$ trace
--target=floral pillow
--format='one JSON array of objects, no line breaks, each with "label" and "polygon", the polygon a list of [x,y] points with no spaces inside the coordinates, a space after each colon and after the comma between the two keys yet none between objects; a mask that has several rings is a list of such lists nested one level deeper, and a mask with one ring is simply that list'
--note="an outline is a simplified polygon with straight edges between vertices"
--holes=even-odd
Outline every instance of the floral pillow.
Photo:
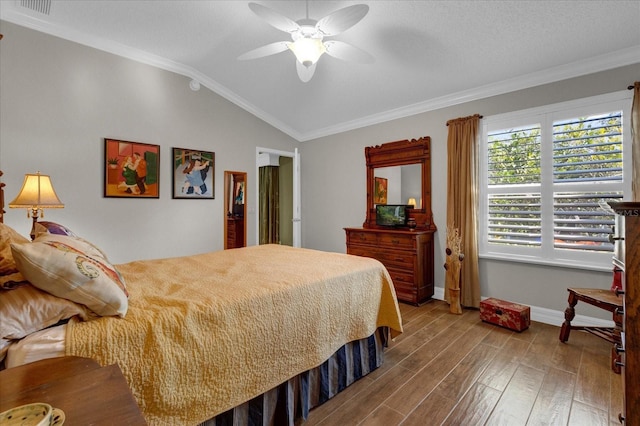
[{"label": "floral pillow", "polygon": [[128,294],[124,280],[117,269],[111,264],[101,250],[85,240],[72,236],[43,233],[29,244],[11,244],[14,260],[19,270],[30,283],[34,286],[58,297],[67,299],[86,306],[98,315],[124,317],[128,308]]},{"label": "floral pillow", "polygon": [[73,237],[77,237],[75,233],[68,228],[64,226],[54,222],[44,221],[40,221],[36,223],[35,231],[36,237],[43,233],[47,233],[61,235],[65,235]]}]

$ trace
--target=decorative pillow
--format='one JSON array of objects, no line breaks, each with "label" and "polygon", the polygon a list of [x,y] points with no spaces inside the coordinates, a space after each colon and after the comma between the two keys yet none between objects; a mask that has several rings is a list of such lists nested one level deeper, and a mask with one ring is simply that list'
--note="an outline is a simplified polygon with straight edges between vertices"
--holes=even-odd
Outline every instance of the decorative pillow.
[{"label": "decorative pillow", "polygon": [[59,298],[38,289],[29,284],[24,284],[12,290],[0,290],[0,315],[3,319],[0,323],[0,338],[9,340],[14,339],[20,339],[32,333],[43,329],[76,315],[80,316],[84,320],[88,319],[88,313],[86,308],[69,300]]},{"label": "decorative pillow", "polygon": [[35,233],[36,237],[43,233],[47,233],[60,235],[64,235],[74,237],[78,237],[75,233],[66,227],[57,223],[53,222],[45,221],[36,222]]},{"label": "decorative pillow", "polygon": [[12,255],[10,244],[13,243],[27,243],[30,241],[18,233],[7,225],[0,223],[0,276],[11,274],[18,272],[17,268]]},{"label": "decorative pillow", "polygon": [[120,274],[96,246],[80,238],[51,234],[42,234],[29,244],[12,244],[13,257],[20,272],[36,287],[54,295],[85,305],[98,315],[105,316],[115,315],[124,317],[128,308],[128,295],[124,280]]}]

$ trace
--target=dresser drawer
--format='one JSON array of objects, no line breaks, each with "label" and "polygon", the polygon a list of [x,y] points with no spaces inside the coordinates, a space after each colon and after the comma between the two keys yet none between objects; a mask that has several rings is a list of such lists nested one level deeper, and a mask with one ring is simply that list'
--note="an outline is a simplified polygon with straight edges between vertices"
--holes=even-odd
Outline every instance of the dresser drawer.
[{"label": "dresser drawer", "polygon": [[408,250],[416,250],[415,242],[415,238],[410,235],[396,234],[380,234],[379,237],[378,242],[380,246],[390,247],[399,249]]},{"label": "dresser drawer", "polygon": [[368,257],[377,259],[377,252],[368,246],[352,245],[347,246],[347,254],[365,257]]},{"label": "dresser drawer", "polygon": [[395,267],[396,269],[400,269],[412,271],[414,270],[416,260],[416,256],[413,252],[393,251],[388,250],[376,249],[377,250],[370,250],[376,253],[373,255],[387,267]]},{"label": "dresser drawer", "polygon": [[401,283],[406,286],[415,287],[415,279],[413,271],[402,270],[398,270],[393,268],[387,268],[388,272],[391,277],[395,286],[397,282],[400,286]]},{"label": "dresser drawer", "polygon": [[365,232],[349,232],[348,235],[348,244],[363,244],[367,245],[376,246],[378,243],[377,235],[375,233]]},{"label": "dresser drawer", "polygon": [[406,283],[398,282],[399,283],[394,282],[394,287],[398,300],[407,302],[412,303],[416,303],[417,299],[418,299],[417,295],[417,291],[415,286],[407,285]]}]

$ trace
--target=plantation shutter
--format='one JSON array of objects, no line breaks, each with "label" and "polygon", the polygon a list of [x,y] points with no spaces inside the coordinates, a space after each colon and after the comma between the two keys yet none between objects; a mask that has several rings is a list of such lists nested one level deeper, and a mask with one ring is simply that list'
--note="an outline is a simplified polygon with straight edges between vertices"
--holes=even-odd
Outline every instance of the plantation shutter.
[{"label": "plantation shutter", "polygon": [[604,202],[622,199],[622,191],[594,191],[594,184],[606,182],[623,182],[622,143],[622,110],[610,113],[581,118],[553,122],[553,170],[554,192],[554,247],[561,249],[572,249],[613,252],[613,245],[609,240],[614,222],[614,214],[601,207]]},{"label": "plantation shutter", "polygon": [[[488,180],[488,219],[487,242],[491,244],[499,244],[524,247],[538,247],[542,245],[545,222],[542,209],[546,203],[553,203],[553,221],[548,221],[548,226],[553,226],[553,248],[560,249],[612,252],[614,248],[609,239],[614,221],[614,215],[600,206],[607,201],[622,199],[622,190],[594,190],[600,182],[622,183],[622,111],[616,111],[604,114],[554,121],[552,125],[552,161],[548,166],[541,160],[543,149],[541,124],[536,124],[492,132],[488,136],[487,152],[488,156],[487,176]],[[548,172],[552,169],[552,191],[547,194],[542,190],[543,174]]]},{"label": "plantation shutter", "polygon": [[540,123],[513,129],[497,131],[489,134],[488,151],[488,186],[493,189],[489,192],[488,209],[488,243],[503,244],[523,246],[541,246],[541,199],[540,195],[541,169],[540,157],[541,129]]}]

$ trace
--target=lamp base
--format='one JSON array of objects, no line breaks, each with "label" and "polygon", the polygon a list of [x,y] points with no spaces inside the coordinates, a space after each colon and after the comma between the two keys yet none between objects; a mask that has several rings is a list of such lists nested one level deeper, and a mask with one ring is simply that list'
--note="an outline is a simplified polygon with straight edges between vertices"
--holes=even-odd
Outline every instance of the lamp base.
[{"label": "lamp base", "polygon": [[30,232],[30,236],[32,241],[35,239],[36,235],[36,225],[38,218],[38,210],[39,209],[33,208],[31,212],[32,222],[32,227]]}]

